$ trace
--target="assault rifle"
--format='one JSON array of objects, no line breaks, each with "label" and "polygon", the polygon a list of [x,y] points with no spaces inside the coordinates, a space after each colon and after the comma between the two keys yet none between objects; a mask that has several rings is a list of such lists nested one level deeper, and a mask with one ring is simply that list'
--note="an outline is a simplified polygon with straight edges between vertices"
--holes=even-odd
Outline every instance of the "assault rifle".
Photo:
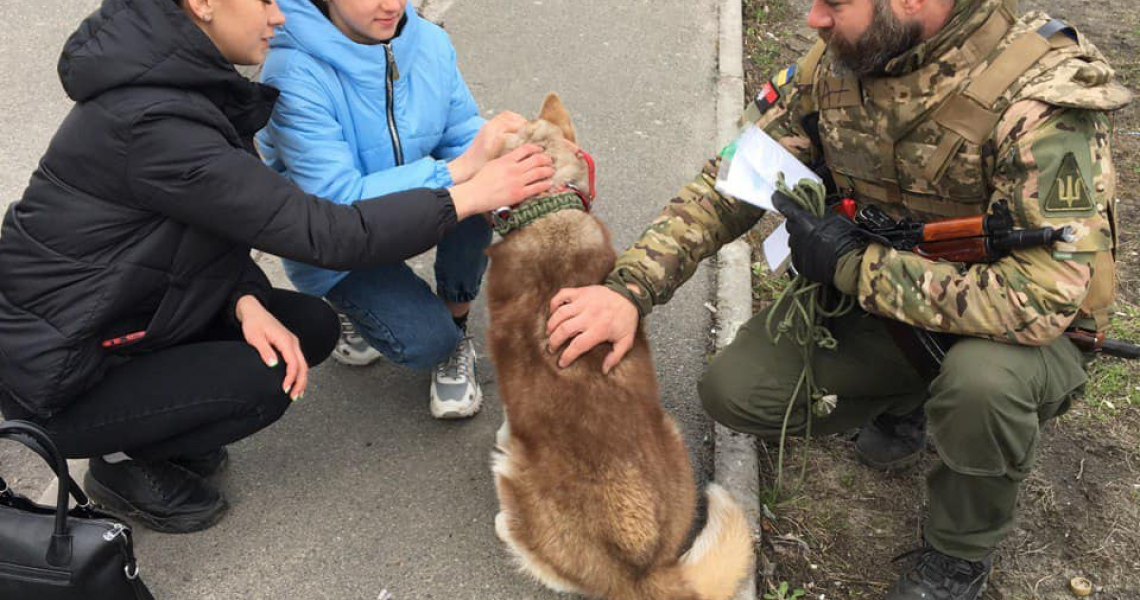
[{"label": "assault rifle", "polygon": [[1059,229],[1048,227],[1033,229],[1014,229],[1012,215],[1005,200],[993,204],[992,213],[930,222],[923,222],[910,219],[894,220],[876,205],[865,205],[855,210],[853,218],[870,238],[896,249],[913,252],[928,259],[972,264],[997,261],[1017,249],[1052,245],[1059,241],[1074,242],[1073,231],[1067,226]]},{"label": "assault rifle", "polygon": [[[832,205],[834,209],[854,220],[869,239],[899,250],[912,252],[929,259],[972,264],[993,262],[1007,256],[1014,250],[1036,247],[1051,246],[1058,242],[1074,242],[1074,234],[1068,226],[1060,228],[1015,229],[1011,213],[1005,201],[995,202],[990,213],[975,216],[927,222],[905,218],[897,221],[876,205],[856,206],[852,200],[845,198]],[[891,319],[885,319],[896,339],[921,373],[929,377],[936,375],[948,349],[954,340],[953,336],[922,330]],[[1073,327],[1064,333],[1081,351],[1132,359],[1140,358],[1140,345],[1105,338],[1103,333]],[[916,354],[927,358],[921,361],[913,360]]]}]

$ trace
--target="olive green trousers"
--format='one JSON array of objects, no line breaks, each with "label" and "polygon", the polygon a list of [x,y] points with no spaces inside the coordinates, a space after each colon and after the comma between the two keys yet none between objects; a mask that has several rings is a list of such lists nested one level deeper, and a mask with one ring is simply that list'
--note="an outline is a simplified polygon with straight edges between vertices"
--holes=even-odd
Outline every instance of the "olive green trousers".
[{"label": "olive green trousers", "polygon": [[[1087,382],[1082,353],[1065,337],[1045,347],[1016,346],[974,338],[963,338],[951,347],[936,378],[926,382],[910,364],[879,318],[859,310],[833,320],[829,327],[839,343],[835,351],[816,349],[813,366],[817,384],[839,397],[833,414],[812,420],[812,434],[826,435],[858,428],[880,413],[907,414],[925,401],[929,431],[941,462],[927,476],[929,512],[925,526],[925,538],[939,552],[973,561],[989,555],[1014,525],[1019,487],[1032,468],[1041,423],[1064,412]],[[745,323],[733,342],[715,357],[698,388],[706,412],[725,426],[769,440],[778,440],[788,403],[802,368],[800,349],[785,337],[775,344],[765,329],[766,310]],[[806,424],[805,400],[800,397],[788,423],[789,435],[803,435]]]}]

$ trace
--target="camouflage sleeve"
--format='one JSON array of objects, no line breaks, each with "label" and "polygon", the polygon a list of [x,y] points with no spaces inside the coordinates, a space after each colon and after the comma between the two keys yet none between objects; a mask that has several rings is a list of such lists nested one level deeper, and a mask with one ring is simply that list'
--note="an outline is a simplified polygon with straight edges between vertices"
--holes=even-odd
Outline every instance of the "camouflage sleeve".
[{"label": "camouflage sleeve", "polygon": [[899,252],[873,243],[862,258],[858,287],[859,301],[866,310],[930,330],[1029,345],[1045,345],[1060,335],[1075,317],[1088,290],[1097,253],[1111,250],[1113,241],[1107,214],[1115,184],[1109,146],[1110,121],[1103,112],[1059,108],[1035,101],[1022,101],[1010,107],[998,128],[999,147],[992,177],[993,200],[1008,199],[1017,228],[1070,227],[1076,233],[1074,242],[1018,251],[995,263],[970,265],[930,261],[910,252]]},{"label": "camouflage sleeve", "polygon": [[608,281],[637,284],[646,294],[637,305],[643,317],[653,306],[666,303],[680,286],[691,277],[702,260],[716,253],[720,247],[746,232],[764,215],[761,209],[722,194],[714,189],[720,158],[708,161],[702,172],[682,188],[645,230],[637,241],[619,257]]},{"label": "camouflage sleeve", "polygon": [[[634,302],[643,317],[655,306],[668,302],[678,288],[694,274],[700,262],[752,228],[764,214],[762,209],[723,194],[715,189],[718,171],[724,156],[731,154],[735,141],[706,163],[702,171],[682,188],[645,230],[639,239],[619,257],[614,270],[605,284]],[[800,94],[792,77],[796,68],[791,67],[780,73],[748,108],[742,118],[743,124],[759,126],[805,162],[810,160],[810,142],[799,126],[797,117]],[[639,297],[628,291],[624,284],[636,284],[644,293]]]}]

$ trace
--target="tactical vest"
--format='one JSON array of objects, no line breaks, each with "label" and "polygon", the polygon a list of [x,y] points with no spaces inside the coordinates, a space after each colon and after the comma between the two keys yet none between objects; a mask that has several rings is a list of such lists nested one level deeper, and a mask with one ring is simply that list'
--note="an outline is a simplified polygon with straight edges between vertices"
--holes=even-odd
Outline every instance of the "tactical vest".
[{"label": "tactical vest", "polygon": [[[824,157],[839,189],[859,201],[878,204],[896,215],[905,211],[921,219],[935,219],[976,215],[986,212],[994,190],[990,186],[998,123],[1009,106],[1018,100],[1033,99],[1079,108],[1105,109],[1094,103],[1055,102],[1031,93],[1040,87],[1039,77],[1089,50],[1065,23],[1040,16],[1016,19],[1016,0],[1006,0],[965,42],[910,73],[896,77],[860,79],[853,75],[841,77],[831,75],[823,42],[818,43],[799,65],[797,84],[812,88],[812,102],[819,111],[820,141]],[[1112,252],[1099,252],[1094,265],[1094,276],[1080,316],[1093,318],[1098,328],[1104,328],[1115,297],[1115,266]],[[1107,208],[1115,237],[1115,225],[1110,201]],[[1107,198],[1115,198],[1115,190],[1108,190]]]}]

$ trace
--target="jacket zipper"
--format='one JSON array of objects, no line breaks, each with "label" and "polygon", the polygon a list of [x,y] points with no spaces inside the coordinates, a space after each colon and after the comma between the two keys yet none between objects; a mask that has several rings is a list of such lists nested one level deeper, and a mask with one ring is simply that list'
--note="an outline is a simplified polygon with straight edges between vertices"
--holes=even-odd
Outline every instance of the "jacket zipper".
[{"label": "jacket zipper", "polygon": [[404,163],[404,158],[400,139],[394,113],[394,84],[395,80],[399,79],[399,73],[390,43],[383,44],[387,61],[386,80],[387,116],[390,133],[395,154],[396,165],[401,167]]}]

